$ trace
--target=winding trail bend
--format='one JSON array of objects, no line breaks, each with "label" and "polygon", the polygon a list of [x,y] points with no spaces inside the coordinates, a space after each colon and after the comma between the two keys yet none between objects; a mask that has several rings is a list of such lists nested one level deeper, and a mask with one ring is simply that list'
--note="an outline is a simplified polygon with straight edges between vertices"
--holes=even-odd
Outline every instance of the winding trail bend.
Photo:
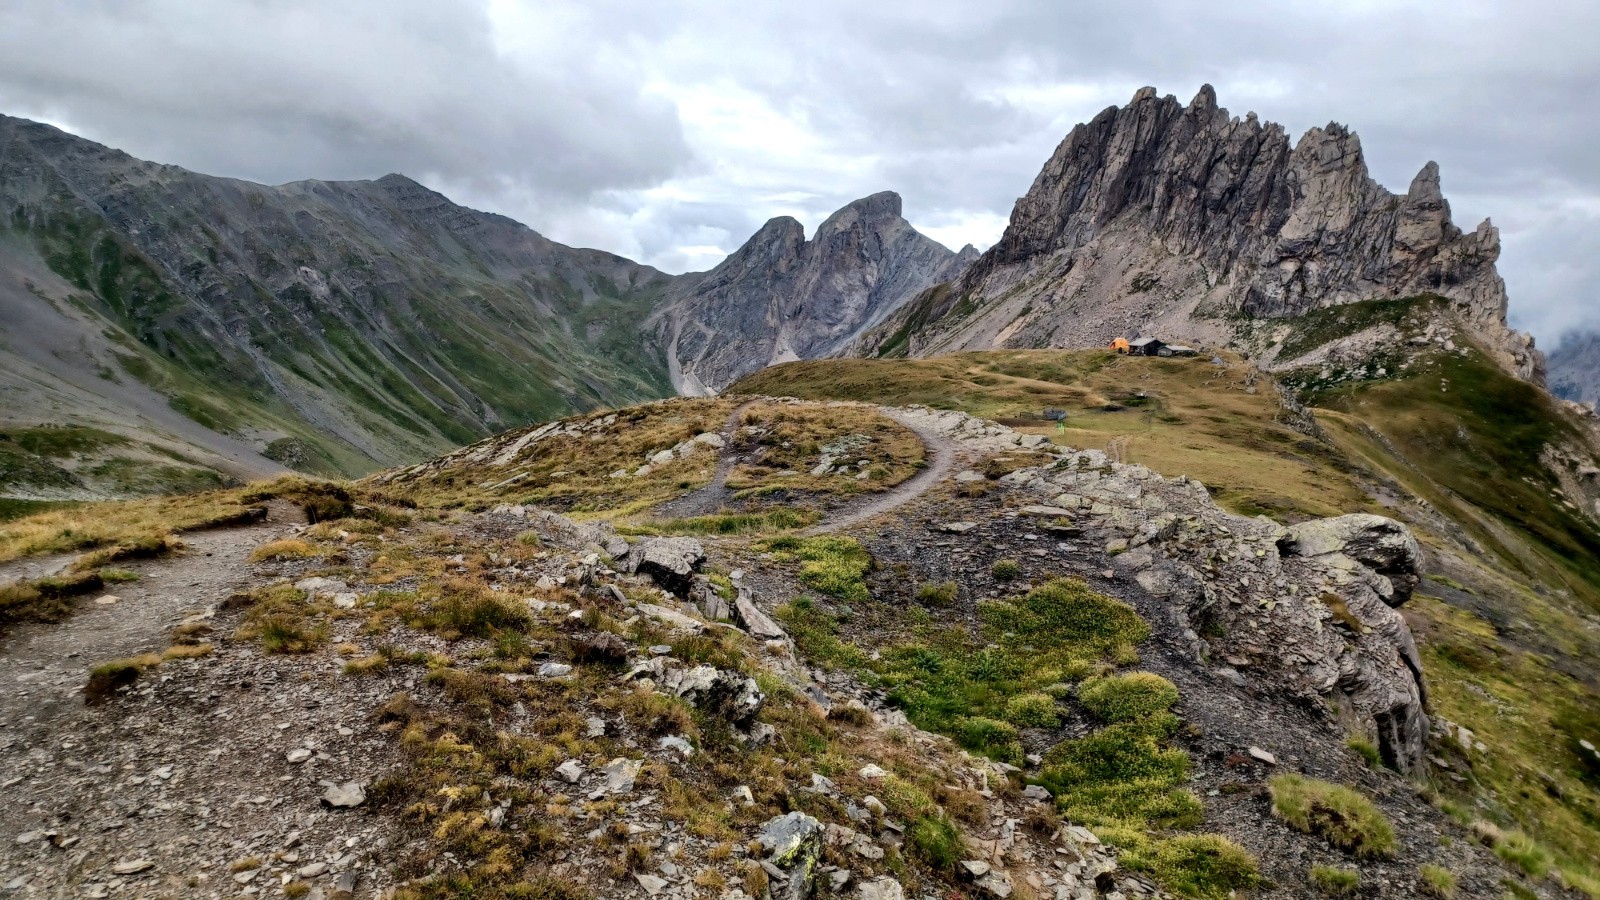
[{"label": "winding trail bend", "polygon": [[886,492],[857,499],[835,511],[822,521],[801,533],[808,535],[825,534],[857,525],[897,508],[924,494],[946,476],[955,463],[956,445],[950,438],[921,423],[912,420],[897,409],[878,406],[878,410],[913,431],[923,443],[927,466],[913,476]]},{"label": "winding trail bend", "polygon": [[[924,494],[948,474],[956,459],[956,444],[947,436],[893,407],[874,407],[915,433],[923,445],[927,466],[905,481],[885,492],[855,499],[830,513],[820,522],[803,531],[807,535],[823,534],[856,525],[892,510]],[[725,483],[740,458],[734,450],[734,438],[745,411],[766,398],[756,398],[743,403],[731,411],[721,432],[724,443],[714,475],[705,486],[683,497],[668,501],[655,508],[654,513],[659,518],[680,518],[715,514],[732,499]]]},{"label": "winding trail bend", "polygon": [[[167,631],[184,617],[214,607],[250,579],[247,558],[254,547],[285,532],[288,526],[302,520],[288,504],[275,502],[266,522],[183,534],[184,550],[175,555],[147,560],[129,560],[118,565],[141,576],[135,582],[108,586],[100,593],[121,598],[115,603],[97,604],[88,597],[80,598],[72,616],[60,622],[20,624],[0,638],[0,747],[13,740],[26,721],[28,730],[82,713],[81,689],[87,667],[107,660],[161,650],[170,644]],[[0,754],[0,769],[7,764]]]}]

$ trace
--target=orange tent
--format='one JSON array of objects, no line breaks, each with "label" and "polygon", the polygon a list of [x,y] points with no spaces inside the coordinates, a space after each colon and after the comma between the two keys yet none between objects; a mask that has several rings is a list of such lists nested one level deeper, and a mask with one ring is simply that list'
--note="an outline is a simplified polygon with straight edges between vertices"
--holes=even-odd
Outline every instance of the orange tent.
[{"label": "orange tent", "polygon": [[1118,353],[1125,354],[1129,353],[1131,348],[1129,342],[1124,338],[1120,337],[1113,340],[1110,345],[1110,349]]}]

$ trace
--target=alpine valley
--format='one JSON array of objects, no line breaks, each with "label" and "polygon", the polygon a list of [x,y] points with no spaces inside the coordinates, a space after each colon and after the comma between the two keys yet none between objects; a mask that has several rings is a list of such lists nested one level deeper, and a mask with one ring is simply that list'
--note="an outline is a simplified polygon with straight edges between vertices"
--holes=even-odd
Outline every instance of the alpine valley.
[{"label": "alpine valley", "polygon": [[12,830],[0,842],[0,896],[775,900],[1600,897],[1600,420],[1594,409],[1600,342],[1574,338],[1547,364],[1530,337],[1509,328],[1497,229],[1456,225],[1431,161],[1397,194],[1371,179],[1355,132],[1333,123],[1292,140],[1280,126],[1227,112],[1207,85],[1187,104],[1148,87],[1065,136],[988,250],[946,248],[913,228],[892,191],[849,202],[814,229],[776,217],[711,271],[670,275],[603,251],[562,246],[505,217],[464,208],[407,177],[262,186],[143,161],[41,124],[0,116],[0,773]]}]

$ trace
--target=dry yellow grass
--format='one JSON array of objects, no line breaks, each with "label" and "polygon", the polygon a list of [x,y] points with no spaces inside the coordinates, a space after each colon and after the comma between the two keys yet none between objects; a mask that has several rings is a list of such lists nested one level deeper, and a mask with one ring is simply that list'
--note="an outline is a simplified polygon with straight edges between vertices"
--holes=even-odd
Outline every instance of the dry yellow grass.
[{"label": "dry yellow grass", "polygon": [[[779,394],[814,399],[850,399],[897,405],[920,403],[995,419],[1027,433],[1043,434],[1062,446],[1113,451],[1122,461],[1143,464],[1167,475],[1188,475],[1208,484],[1221,504],[1238,512],[1292,521],[1371,508],[1371,503],[1334,454],[1290,428],[1274,387],[1240,358],[1225,353],[1221,367],[1204,358],[1121,357],[1101,351],[1009,350],[967,353],[917,360],[823,360],[777,365],[740,381],[729,390]],[[1047,408],[1065,411],[1066,419],[1059,423],[1043,418]]]},{"label": "dry yellow grass", "polygon": [[320,551],[306,541],[297,539],[280,539],[262,545],[254,549],[249,556],[250,562],[259,562],[277,559],[289,559],[304,558],[319,555]]},{"label": "dry yellow grass", "polygon": [[[851,494],[886,489],[912,476],[926,456],[921,441],[913,431],[868,407],[755,403],[744,412],[741,424],[765,429],[758,439],[760,460],[734,468],[727,485],[737,491],[765,492],[778,489],[813,494]],[[825,452],[848,469],[844,474],[811,475]],[[867,477],[859,480],[854,476],[864,471]]]},{"label": "dry yellow grass", "polygon": [[[384,488],[425,508],[444,509],[455,507],[482,508],[498,503],[530,503],[582,517],[626,515],[637,512],[707,483],[714,472],[717,454],[706,447],[689,457],[651,466],[646,476],[610,477],[616,471],[636,472],[651,456],[704,432],[719,432],[737,403],[724,398],[670,400],[617,411],[614,423],[579,436],[546,437],[504,467],[481,463],[459,463],[415,481],[398,483]],[[571,421],[592,420],[600,414],[591,414]]]},{"label": "dry yellow grass", "polygon": [[250,505],[241,501],[241,492],[236,490],[129,501],[97,503],[35,514],[0,525],[0,562],[38,554],[74,552],[109,546],[162,540],[173,533],[228,521],[246,513]]}]

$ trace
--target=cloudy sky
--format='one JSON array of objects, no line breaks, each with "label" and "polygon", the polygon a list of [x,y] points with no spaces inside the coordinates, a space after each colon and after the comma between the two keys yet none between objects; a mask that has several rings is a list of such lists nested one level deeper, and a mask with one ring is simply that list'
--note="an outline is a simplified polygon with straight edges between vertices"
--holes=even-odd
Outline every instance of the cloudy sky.
[{"label": "cloudy sky", "polygon": [[1148,84],[1187,101],[1204,82],[1215,84],[1222,106],[1281,122],[1294,134],[1336,120],[1359,130],[1375,177],[1400,192],[1427,159],[1438,160],[1458,224],[1470,228],[1487,215],[1501,228],[1513,320],[1549,345],[1572,325],[1600,323],[1600,117],[1593,114],[1600,80],[1600,5],[1590,0],[1301,2],[1149,0],[1096,4],[1043,0],[812,0],[806,3],[622,0],[344,0],[9,0],[0,6],[0,112],[47,121],[146,158],[263,182],[408,174],[469,205],[508,214],[561,242],[608,249],[674,272],[711,267],[772,215],[792,214],[811,227],[848,200],[887,188],[901,193],[913,224],[952,247],[993,242],[1013,204],[1067,130]]}]

